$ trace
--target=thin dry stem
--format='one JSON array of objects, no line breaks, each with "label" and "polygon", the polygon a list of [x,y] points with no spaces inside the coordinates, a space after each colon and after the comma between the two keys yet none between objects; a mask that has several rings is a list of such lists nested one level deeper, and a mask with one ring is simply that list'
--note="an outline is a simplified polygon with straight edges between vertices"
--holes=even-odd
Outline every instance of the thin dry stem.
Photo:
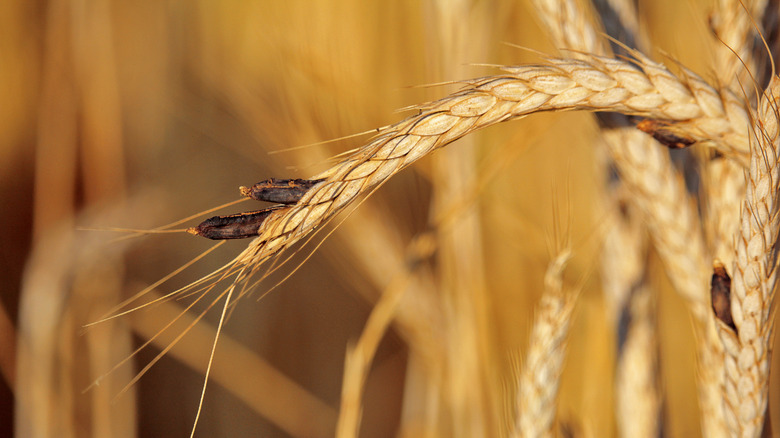
[{"label": "thin dry stem", "polygon": [[[636,216],[637,212],[627,206],[629,195],[626,191],[617,190],[611,204],[605,207],[614,209],[612,215],[615,219],[610,222],[611,229],[605,234],[601,260],[602,284],[607,312],[615,326],[619,323],[620,315],[630,299],[632,290],[644,281],[646,267],[645,266],[647,255],[646,244],[647,238],[644,232],[643,224]],[[622,211],[620,204],[627,205]]]},{"label": "thin dry stem", "polygon": [[[439,286],[447,336],[444,353],[446,390],[440,401],[452,415],[452,438],[463,438],[494,434],[495,421],[491,420],[498,391],[491,390],[493,354],[491,350],[491,306],[486,277],[483,235],[483,219],[478,204],[472,204],[456,213],[450,209],[469,189],[471,180],[479,178],[479,153],[474,135],[463,139],[465,148],[450,149],[432,158],[431,175],[432,190],[431,213],[438,219],[449,213],[446,227],[442,222],[432,223],[438,248],[436,258]],[[470,0],[430,0],[433,11],[429,22],[435,35],[429,43],[440,53],[438,69],[453,77],[464,77],[466,69],[461,66],[464,59],[473,58],[488,49],[487,30],[493,23],[493,10],[485,4],[480,5]],[[461,382],[474,382],[473,386]]]},{"label": "thin dry stem", "polygon": [[436,245],[432,235],[424,233],[412,242],[409,249],[409,271],[402,272],[394,278],[383,292],[381,297],[375,306],[357,343],[348,351],[345,363],[341,402],[338,421],[336,429],[336,437],[345,438],[358,436],[362,407],[362,392],[375,354],[380,342],[396,315],[397,309],[413,275],[411,271],[423,260],[431,256]]},{"label": "thin dry stem", "polygon": [[8,387],[13,388],[15,383],[16,367],[16,331],[6,310],[4,305],[0,302],[0,374]]}]

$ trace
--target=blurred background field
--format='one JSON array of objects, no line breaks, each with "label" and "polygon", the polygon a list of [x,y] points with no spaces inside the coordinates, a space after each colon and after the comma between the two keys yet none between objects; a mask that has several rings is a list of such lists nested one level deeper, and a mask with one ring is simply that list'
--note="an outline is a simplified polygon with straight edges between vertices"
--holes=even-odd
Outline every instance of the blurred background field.
[{"label": "blurred background field", "polygon": [[[456,86],[417,87],[495,73],[484,65],[538,62],[537,54],[505,43],[556,54],[526,0],[450,1],[172,1],[0,1],[0,175],[2,279],[0,286],[0,436],[187,436],[194,420],[218,312],[210,312],[203,323],[117,399],[119,392],[172,338],[160,339],[87,392],[82,391],[149,338],[187,303],[175,301],[83,331],[116,303],[160,279],[211,246],[210,242],[185,234],[157,235],[116,243],[112,233],[76,229],[94,227],[153,228],[238,198],[238,187],[269,178],[304,178],[326,169],[327,158],[360,145],[364,137],[287,150],[382,127],[403,118],[397,109],[441,97]],[[603,176],[595,173],[593,140],[598,129],[592,116],[584,113],[543,114],[496,126],[458,141],[395,177],[350,215],[297,272],[259,302],[254,299],[290,272],[281,272],[234,308],[217,349],[197,436],[328,436],[335,425],[347,346],[359,336],[375,301],[393,279],[407,275],[432,298],[462,290],[446,303],[462,326],[430,321],[430,339],[444,326],[463,338],[465,380],[442,383],[443,400],[469,394],[468,418],[450,418],[455,413],[416,396],[421,364],[410,361],[405,332],[394,329],[383,339],[366,386],[360,436],[415,436],[435,421],[442,436],[495,436],[500,430],[512,362],[525,351],[534,307],[542,291],[544,270],[554,253],[554,224],[568,224],[574,255],[566,276],[568,288],[583,287],[576,308],[558,406],[558,421],[575,436],[609,437],[615,433],[612,388],[615,335],[605,314],[596,262],[604,217],[597,199]],[[665,435],[699,436],[695,386],[695,342],[689,312],[669,286],[658,259],[647,260],[657,299]],[[715,42],[706,29],[710,1],[639,1],[641,14],[660,60],[666,53],[707,78]],[[235,257],[247,242],[230,242],[155,291],[162,294],[208,273]],[[411,274],[404,259],[414,237],[435,229],[436,254]],[[780,385],[772,385],[769,416],[780,421]],[[254,209],[245,202],[222,213]],[[467,421],[475,430],[456,427]]]}]

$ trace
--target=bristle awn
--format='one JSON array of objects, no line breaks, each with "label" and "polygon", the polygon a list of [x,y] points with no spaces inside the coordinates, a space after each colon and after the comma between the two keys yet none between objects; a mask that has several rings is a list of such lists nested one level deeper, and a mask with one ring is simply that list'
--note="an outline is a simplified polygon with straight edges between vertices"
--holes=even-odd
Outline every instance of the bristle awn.
[{"label": "bristle awn", "polygon": [[358,436],[362,409],[361,402],[366,380],[380,342],[392,323],[399,304],[408,287],[409,282],[420,262],[430,257],[436,248],[435,238],[429,233],[423,233],[415,238],[409,245],[407,252],[411,260],[406,270],[395,275],[384,289],[373,309],[357,342],[348,350],[345,361],[339,416],[335,436],[339,438],[353,438]]},{"label": "bristle awn", "polygon": [[[158,287],[177,275],[225,243],[224,241],[215,244],[211,247],[175,270],[161,278],[151,285],[138,292],[134,295],[118,304],[102,316],[96,321],[87,324],[83,327],[90,327],[126,314],[149,305],[150,303],[145,304],[127,311],[115,314],[121,309],[140,298],[150,291]],[[165,297],[171,297],[191,287],[209,279],[217,275],[220,271],[216,271],[190,284],[165,295]],[[230,265],[229,264],[220,269],[220,270]],[[153,300],[152,303],[160,300]]]},{"label": "bristle awn", "polygon": [[[169,328],[199,302],[212,289],[216,286],[216,283],[210,286],[201,296],[196,299],[182,310],[177,317],[173,318],[154,335],[148,339],[131,353],[98,378],[82,392],[86,392],[93,387],[99,384],[101,380],[113,372],[134,357],[141,351],[149,345],[160,335]],[[166,348],[163,352],[159,354],[118,393],[115,398],[117,398],[125,392],[150,368],[152,364],[157,362],[170,348]],[[184,334],[195,324],[193,322],[181,333]],[[168,346],[171,347],[180,338],[175,338],[177,339]],[[162,296],[154,301],[162,301]],[[199,317],[195,322],[200,319]]]},{"label": "bristle awn", "polygon": [[[138,381],[141,377],[176,345],[189,331],[193,327],[207,314],[209,310],[231,290],[232,286],[223,291],[186,327],[159,353],[137,373],[135,377],[117,394],[116,399],[123,394]],[[163,331],[171,326],[171,324],[187,313],[200,299],[206,296],[206,292],[180,312],[179,316],[175,318],[154,336],[149,339],[142,347],[146,346],[159,336]]]},{"label": "bristle awn", "polygon": [[[85,391],[98,384],[107,375],[111,373],[135,356],[166,330],[172,326],[176,321],[184,315],[222,281],[232,275],[229,269],[221,277],[203,288],[200,296],[187,306],[178,316],[174,318],[153,336],[143,343],[143,344],[104,374],[93,382]],[[223,292],[199,317],[183,330],[181,334],[174,339],[169,346],[160,353],[148,364],[117,394],[116,399],[130,388],[155,363],[193,327],[216,302],[225,293]],[[126,311],[108,318],[110,319],[136,311],[143,307],[147,306],[154,303],[165,301],[183,290],[187,290],[195,284],[199,284],[204,279],[202,279],[173,292],[159,297],[147,304]],[[232,265],[227,265],[211,274],[215,274]],[[239,271],[235,283],[241,280]],[[154,289],[151,288],[145,288],[146,293]]]},{"label": "bristle awn", "polygon": [[[214,340],[209,358],[208,365],[205,373],[203,385],[196,416],[190,436],[192,438],[194,435],[201,412],[210,373],[216,348],[221,331],[222,330],[228,305],[230,302],[231,297],[236,285],[235,281],[229,288],[228,291],[217,328],[217,331]],[[238,275],[236,281],[242,280],[240,279],[243,269]]]},{"label": "bristle awn", "polygon": [[[219,278],[215,278],[204,282],[202,278],[195,282],[179,290],[178,294],[172,295],[168,294],[159,297],[155,299],[155,302],[164,302],[174,299],[178,301],[184,300],[193,296],[199,294],[215,285],[220,283],[229,278],[235,275],[237,269],[240,269],[238,264],[226,265],[225,270]],[[196,288],[194,287],[198,284],[200,287]]]},{"label": "bristle awn", "polygon": [[[335,138],[318,142],[286,148],[276,150],[272,150],[267,152],[268,155],[273,155],[295,151],[337,142],[349,139],[361,137],[374,133],[385,128],[381,127],[353,134]],[[343,154],[342,152],[334,157],[337,157]]]},{"label": "bristle awn", "polygon": [[126,228],[116,227],[77,227],[76,230],[79,231],[96,231],[119,232],[125,233],[144,234],[154,234],[181,233],[186,232],[187,229],[151,229],[147,230],[143,229]]},{"label": "bristle awn", "polygon": [[171,228],[211,213],[234,205],[248,200],[245,198],[241,198],[200,212],[159,227],[148,230],[140,230],[120,228],[105,228],[102,230],[111,231],[128,232],[133,234],[116,238],[109,242],[114,243],[139,237],[149,234],[157,234],[173,232],[180,232],[183,230],[168,230]]}]

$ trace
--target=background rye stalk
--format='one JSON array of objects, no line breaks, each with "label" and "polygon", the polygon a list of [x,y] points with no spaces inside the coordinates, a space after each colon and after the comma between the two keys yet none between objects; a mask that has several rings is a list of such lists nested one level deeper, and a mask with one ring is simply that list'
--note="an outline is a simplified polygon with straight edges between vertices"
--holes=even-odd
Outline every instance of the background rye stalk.
[{"label": "background rye stalk", "polygon": [[[380,168],[394,176],[348,216],[302,204],[273,219],[281,227],[294,211],[311,211],[310,219],[335,218],[310,245],[285,253],[295,257],[245,298],[258,297],[291,272],[338,223],[339,227],[295,273],[259,303],[247,298],[233,306],[216,353],[197,434],[201,436],[331,436],[339,415],[352,415],[351,430],[362,436],[496,436],[515,416],[502,411],[513,369],[507,357],[539,346],[528,343],[549,257],[543,237],[555,220],[547,206],[566,202],[572,212],[571,239],[576,249],[567,267],[567,278],[587,278],[602,257],[604,231],[619,213],[641,218],[644,210],[605,204],[604,198],[632,199],[634,191],[605,193],[604,174],[597,169],[600,129],[587,112],[557,112],[566,108],[593,109],[593,97],[615,93],[589,81],[607,62],[590,56],[597,69],[577,62],[549,63],[535,54],[500,43],[506,41],[560,58],[580,57],[551,42],[531,1],[472,2],[256,1],[134,4],[105,0],[83,3],[52,0],[41,2],[2,2],[0,11],[0,93],[0,187],[4,206],[2,251],[5,271],[0,300],[17,342],[0,340],[14,360],[4,360],[0,394],[0,435],[77,436],[185,436],[192,426],[219,311],[205,314],[204,320],[113,404],[122,387],[207,307],[199,302],[137,357],[135,366],[121,367],[84,395],[81,391],[166,325],[199,296],[170,301],[79,334],[115,303],[160,279],[211,245],[187,235],[157,235],[118,244],[102,233],[74,231],[74,226],[155,227],[235,199],[237,187],[265,179],[326,175],[333,182],[365,172],[372,184],[358,178],[359,191],[369,192]],[[702,157],[714,146],[728,160],[750,164],[749,117],[742,109],[744,95],[727,80],[707,18],[729,2],[659,0],[638,3],[636,26],[622,1],[595,2],[607,30],[606,7],[639,39],[652,86],[644,96],[666,106],[662,117],[683,118],[682,132],[715,142],[692,147]],[[583,283],[560,376],[554,427],[576,436],[613,436],[624,430],[625,413],[613,408],[621,386],[614,343],[617,323],[601,288],[612,278],[594,278]],[[680,280],[659,248],[640,260],[656,306],[630,306],[656,332],[664,414],[661,430],[671,436],[699,436],[716,418],[698,411],[696,351],[708,344],[692,330],[690,303],[709,312],[706,289],[678,296]],[[728,232],[715,235],[712,179],[707,158],[683,165],[690,199],[700,202],[685,222],[707,230],[704,253],[728,254]],[[347,345],[356,345],[376,304],[393,279],[409,276],[386,331],[367,332],[375,350],[370,364],[344,368]],[[333,156],[371,142],[368,137],[319,142],[381,127],[374,145],[381,153],[385,136],[408,127],[421,137],[414,154],[396,158],[395,166],[365,160],[370,154]],[[507,76],[503,87],[468,92],[494,98],[497,106],[479,116],[447,96],[479,82],[404,88],[492,75]],[[248,242],[228,242],[155,292],[168,293],[218,268],[244,250]],[[732,353],[768,347],[769,314],[760,314],[756,339],[739,330]],[[436,252],[410,271],[407,247],[422,236],[433,237]],[[510,110],[529,117],[480,130],[429,156],[421,156],[458,135],[498,120]],[[727,393],[766,396],[770,419],[780,419],[779,388],[759,383],[757,391]],[[769,356],[759,362],[732,360],[733,371],[767,372]],[[534,107],[507,90],[521,83],[547,106]],[[346,385],[357,377],[357,402],[338,413]],[[572,181],[568,201],[546,190],[554,180]],[[777,16],[773,3],[747,5],[763,18]],[[751,305],[752,290],[736,291],[734,307]],[[540,69],[495,70],[478,65],[543,65]],[[689,236],[684,234],[672,241],[689,258]],[[677,226],[678,209],[667,209],[665,227]],[[428,115],[421,123],[397,122],[417,111]],[[698,264],[678,274],[699,279]],[[596,24],[597,14],[572,19]],[[411,107],[413,112],[394,116],[395,109]],[[676,60],[699,76],[693,76],[669,60]],[[279,154],[283,148],[318,143]],[[754,321],[743,316],[740,329]]]},{"label": "background rye stalk", "polygon": [[575,294],[563,290],[563,275],[566,264],[572,255],[570,249],[562,249],[550,263],[545,276],[544,291],[534,317],[533,329],[529,341],[530,346],[519,374],[517,385],[516,424],[509,436],[518,438],[527,436],[546,437],[555,436],[556,399],[559,387],[560,377],[566,350],[566,343],[572,318],[575,300]]},{"label": "background rye stalk", "polygon": [[[644,263],[648,256],[644,225],[649,228],[655,244],[674,278],[680,279],[692,272],[679,266],[702,265],[700,253],[703,248],[696,238],[701,234],[693,221],[694,214],[684,184],[674,168],[666,151],[650,137],[638,131],[623,116],[602,117],[603,152],[598,171],[604,175],[605,186],[604,209],[612,212],[612,225],[605,236],[601,256],[603,289],[608,316],[615,330],[615,402],[617,429],[620,436],[657,436],[659,432],[661,401],[658,384],[657,349],[652,287],[648,282]],[[607,41],[598,35],[601,23],[595,22],[594,11],[580,9],[579,5],[569,0],[536,0],[534,4],[556,46],[582,53],[608,54]],[[635,40],[639,32],[635,20],[625,24],[605,13],[606,28],[619,29],[615,35],[629,41]],[[625,12],[634,5],[614,2],[611,6],[618,9],[614,16],[630,21]],[[681,235],[694,236],[693,244],[685,251],[675,244]],[[678,209],[682,212],[673,222],[667,211]],[[618,178],[610,174],[617,168]]]}]

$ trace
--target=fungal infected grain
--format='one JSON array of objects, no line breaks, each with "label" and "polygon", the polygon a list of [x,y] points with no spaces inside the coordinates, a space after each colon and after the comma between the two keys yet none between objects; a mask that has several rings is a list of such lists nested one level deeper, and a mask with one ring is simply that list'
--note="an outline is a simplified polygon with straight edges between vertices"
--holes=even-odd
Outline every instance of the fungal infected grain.
[{"label": "fungal infected grain", "polygon": [[246,212],[230,215],[212,217],[200,223],[198,226],[187,229],[188,233],[214,240],[222,240],[248,238],[257,236],[260,228],[267,217],[273,212],[284,206],[274,206],[258,211]]},{"label": "fungal infected grain", "polygon": [[251,188],[243,187],[240,190],[243,195],[255,200],[269,202],[284,204],[296,204],[308,190],[318,183],[322,181],[321,179],[314,180],[300,179],[278,179],[272,178],[255,184]]},{"label": "fungal infected grain", "polygon": [[737,331],[732,317],[730,300],[731,292],[731,279],[722,263],[715,261],[713,269],[713,273],[711,281],[711,296],[712,308],[717,318],[733,330]]},{"label": "fungal infected grain", "polygon": [[679,133],[672,129],[672,125],[667,122],[656,120],[645,119],[637,124],[637,128],[642,131],[649,134],[660,143],[672,149],[681,149],[690,146],[696,142],[693,138],[681,136]]}]

